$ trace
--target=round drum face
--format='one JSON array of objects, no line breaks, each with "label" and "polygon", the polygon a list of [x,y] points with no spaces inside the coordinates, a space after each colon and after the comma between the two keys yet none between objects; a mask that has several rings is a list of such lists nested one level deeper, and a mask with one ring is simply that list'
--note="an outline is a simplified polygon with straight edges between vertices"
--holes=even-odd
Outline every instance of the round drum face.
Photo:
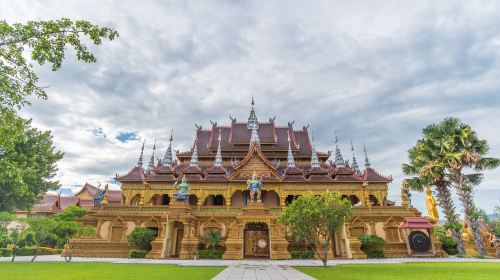
[{"label": "round drum face", "polygon": [[423,233],[419,231],[414,231],[410,233],[409,237],[410,247],[413,251],[422,253],[425,252],[429,251],[431,244],[430,238],[426,235]]}]

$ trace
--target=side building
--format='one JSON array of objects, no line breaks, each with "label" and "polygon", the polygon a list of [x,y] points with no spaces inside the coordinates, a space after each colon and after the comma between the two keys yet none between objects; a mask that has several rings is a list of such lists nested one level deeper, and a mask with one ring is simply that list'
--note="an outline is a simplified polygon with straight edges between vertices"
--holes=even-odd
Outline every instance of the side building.
[{"label": "side building", "polygon": [[[128,173],[115,177],[121,184],[122,205],[111,205],[108,193],[104,194],[99,206],[93,207],[81,221],[96,228],[96,237],[72,240],[76,256],[127,257],[129,248],[125,237],[136,227],[147,227],[156,231],[157,235],[147,258],[168,258],[195,259],[199,249],[205,248],[207,234],[212,230],[220,230],[224,246],[223,259],[265,258],[272,259],[289,259],[291,251],[304,251],[305,247],[294,240],[277,220],[285,206],[301,195],[319,195],[327,191],[334,192],[351,201],[354,206],[352,219],[344,224],[335,234],[329,257],[362,258],[366,257],[360,249],[359,236],[374,234],[386,240],[385,255],[396,257],[413,255],[426,256],[439,256],[443,254],[431,234],[431,224],[415,209],[407,205],[399,206],[387,199],[388,188],[393,178],[382,175],[371,166],[365,149],[364,167],[361,171],[352,148],[352,160],[348,161],[344,159],[336,139],[333,153],[317,151],[306,126],[296,129],[293,122],[283,126],[276,125],[274,117],[266,122],[259,122],[253,104],[248,121],[239,123],[234,117],[228,125],[213,123],[207,130],[198,126],[192,148],[188,151],[177,153],[175,161],[172,146],[172,137],[162,160],[155,161],[155,147],[148,163],[144,165],[144,143],[137,163]],[[172,185],[185,177],[191,188],[188,203],[174,203]],[[246,182],[253,174],[263,179],[262,202],[251,202]]]}]

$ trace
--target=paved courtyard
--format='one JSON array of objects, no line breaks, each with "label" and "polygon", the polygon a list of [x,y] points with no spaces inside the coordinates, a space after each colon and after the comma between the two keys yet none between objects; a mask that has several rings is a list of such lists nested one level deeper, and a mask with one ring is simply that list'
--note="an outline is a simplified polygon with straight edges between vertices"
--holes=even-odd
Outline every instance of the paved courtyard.
[{"label": "paved courtyard", "polygon": [[[321,261],[315,260],[284,260],[280,261],[266,260],[185,260],[165,259],[161,260],[141,259],[113,258],[86,258],[76,257],[71,261],[76,262],[99,262],[118,263],[141,264],[173,264],[181,266],[223,266],[228,267],[213,279],[221,280],[226,279],[264,279],[262,280],[272,279],[284,280],[315,279],[307,275],[294,269],[293,266],[322,266]],[[329,260],[327,265],[332,266],[342,264],[395,264],[411,262],[475,262],[498,263],[500,266],[500,259],[484,259],[448,257],[450,258],[399,258],[377,259],[353,260]],[[50,255],[48,256],[38,256],[36,262],[64,262],[64,258],[56,255]],[[28,256],[16,257],[16,262],[29,262],[32,257]],[[11,257],[0,257],[0,262],[10,262]]]}]

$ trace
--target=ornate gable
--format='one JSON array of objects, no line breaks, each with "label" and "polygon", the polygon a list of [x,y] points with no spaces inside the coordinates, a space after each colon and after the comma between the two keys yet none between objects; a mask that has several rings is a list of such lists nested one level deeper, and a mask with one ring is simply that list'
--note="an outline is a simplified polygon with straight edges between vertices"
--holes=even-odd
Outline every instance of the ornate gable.
[{"label": "ornate gable", "polygon": [[281,180],[281,176],[277,173],[277,169],[264,155],[258,145],[253,145],[248,153],[244,159],[236,166],[232,175],[229,179],[232,180],[245,180],[252,176],[254,171],[258,177],[262,177],[266,180]]}]

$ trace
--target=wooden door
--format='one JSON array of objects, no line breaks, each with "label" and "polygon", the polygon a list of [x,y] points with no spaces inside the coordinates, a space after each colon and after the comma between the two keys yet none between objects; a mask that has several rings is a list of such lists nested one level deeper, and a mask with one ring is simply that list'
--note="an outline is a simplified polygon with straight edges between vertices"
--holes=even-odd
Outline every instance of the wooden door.
[{"label": "wooden door", "polygon": [[268,230],[245,230],[244,241],[244,253],[245,257],[264,258],[269,258],[269,234]]}]

